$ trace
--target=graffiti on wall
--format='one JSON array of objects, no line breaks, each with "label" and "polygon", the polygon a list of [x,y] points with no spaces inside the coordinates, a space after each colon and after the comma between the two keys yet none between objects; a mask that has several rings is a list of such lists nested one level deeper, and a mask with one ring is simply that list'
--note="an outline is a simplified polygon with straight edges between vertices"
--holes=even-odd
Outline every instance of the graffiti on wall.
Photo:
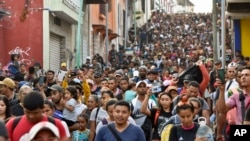
[{"label": "graffiti on wall", "polygon": [[9,54],[19,54],[20,59],[19,57],[21,63],[25,63],[27,65],[31,65],[32,62],[29,56],[30,56],[29,52],[31,49],[32,48],[28,47],[24,49],[19,47],[15,47],[17,48],[11,50],[10,52],[9,50]]}]

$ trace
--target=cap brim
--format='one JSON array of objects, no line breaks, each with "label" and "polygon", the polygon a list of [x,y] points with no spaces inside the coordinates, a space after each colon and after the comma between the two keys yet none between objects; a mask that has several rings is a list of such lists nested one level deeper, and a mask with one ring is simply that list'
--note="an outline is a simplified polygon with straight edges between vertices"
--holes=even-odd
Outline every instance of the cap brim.
[{"label": "cap brim", "polygon": [[48,88],[49,90],[58,91],[57,89],[51,87]]},{"label": "cap brim", "polygon": [[33,140],[36,135],[42,130],[44,129],[49,130],[58,138],[60,137],[58,128],[54,125],[52,123],[46,122],[41,122],[35,125],[31,128],[33,130],[30,130],[29,135],[29,139],[32,140]]}]

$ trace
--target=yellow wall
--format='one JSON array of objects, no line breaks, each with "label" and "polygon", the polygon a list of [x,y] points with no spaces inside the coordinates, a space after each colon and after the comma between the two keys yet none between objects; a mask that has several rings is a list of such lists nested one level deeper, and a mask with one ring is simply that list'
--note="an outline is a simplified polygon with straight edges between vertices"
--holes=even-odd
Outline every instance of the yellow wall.
[{"label": "yellow wall", "polygon": [[241,52],[243,56],[249,56],[250,58],[250,19],[242,19],[241,22]]}]

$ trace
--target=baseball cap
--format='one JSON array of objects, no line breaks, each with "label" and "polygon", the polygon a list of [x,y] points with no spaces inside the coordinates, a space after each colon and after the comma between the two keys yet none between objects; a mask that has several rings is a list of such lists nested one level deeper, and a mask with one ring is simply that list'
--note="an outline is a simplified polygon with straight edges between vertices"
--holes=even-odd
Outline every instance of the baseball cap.
[{"label": "baseball cap", "polygon": [[8,78],[6,78],[2,81],[0,81],[0,85],[4,85],[12,89],[16,88],[15,87],[15,83],[12,79]]},{"label": "baseball cap", "polygon": [[72,72],[67,76],[70,78],[78,75],[77,74],[77,73],[73,71],[74,72]]},{"label": "baseball cap", "polygon": [[122,76],[123,74],[122,70],[118,70],[114,72],[115,76]]},{"label": "baseball cap", "polygon": [[96,77],[101,77],[103,75],[99,72],[95,72],[94,75]]},{"label": "baseball cap", "polygon": [[53,124],[47,121],[43,121],[45,122],[40,122],[35,125],[30,129],[29,136],[29,140],[33,140],[34,138],[39,132],[40,131],[43,129],[46,129],[50,131],[58,138],[60,138],[60,136],[58,128]]},{"label": "baseball cap", "polygon": [[218,60],[213,64],[218,65],[222,64],[221,60]]},{"label": "baseball cap", "polygon": [[140,81],[136,83],[136,87],[137,89],[139,85],[143,83],[147,86],[145,87],[148,87],[148,85],[146,81]]},{"label": "baseball cap", "polygon": [[139,70],[143,69],[147,71],[147,67],[143,65],[144,66],[140,66],[139,69]]},{"label": "baseball cap", "polygon": [[50,90],[62,92],[63,91],[62,87],[56,84],[55,84],[50,87],[49,88]]},{"label": "baseball cap", "polygon": [[88,56],[85,58],[91,60],[91,58],[92,57]]},{"label": "baseball cap", "polygon": [[66,67],[67,65],[64,61],[62,64],[61,62],[61,67],[64,67],[62,66]]},{"label": "baseball cap", "polygon": [[166,92],[171,92],[169,91],[173,90],[177,91],[177,87],[175,86],[169,86],[166,90]]}]

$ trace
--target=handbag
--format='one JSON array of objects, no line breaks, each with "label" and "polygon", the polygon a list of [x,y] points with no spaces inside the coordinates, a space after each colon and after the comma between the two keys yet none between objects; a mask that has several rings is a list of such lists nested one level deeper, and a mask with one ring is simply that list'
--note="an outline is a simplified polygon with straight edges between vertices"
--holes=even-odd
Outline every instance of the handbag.
[{"label": "handbag", "polygon": [[118,141],[122,141],[122,140],[115,131],[112,127],[110,123],[107,127],[108,127],[108,128],[116,139]]}]

